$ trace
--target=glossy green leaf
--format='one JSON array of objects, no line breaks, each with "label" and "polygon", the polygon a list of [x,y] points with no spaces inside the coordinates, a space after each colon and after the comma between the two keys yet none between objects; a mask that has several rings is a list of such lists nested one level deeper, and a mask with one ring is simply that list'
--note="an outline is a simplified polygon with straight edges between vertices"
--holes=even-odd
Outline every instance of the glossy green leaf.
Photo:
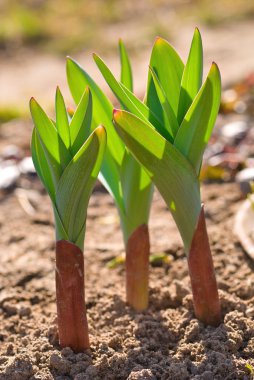
[{"label": "glossy green leaf", "polygon": [[36,168],[38,170],[38,174],[49,193],[52,199],[54,199],[55,192],[55,188],[61,176],[62,172],[61,168],[57,165],[54,159],[48,150],[43,142],[41,137],[38,131],[34,128],[32,139],[32,145],[31,147],[33,160]]},{"label": "glossy green leaf", "polygon": [[76,62],[70,58],[68,58],[66,67],[67,73],[67,77],[70,90],[76,104],[78,104],[83,94],[85,88],[89,87],[92,95],[93,103],[92,129],[95,129],[98,125],[102,124],[106,128],[108,139],[108,149],[114,160],[116,164],[120,166],[123,158],[124,152],[124,147],[121,141],[117,135],[112,124],[112,118],[113,106],[105,95],[102,91],[96,84],[93,80]]},{"label": "glossy green leaf", "polygon": [[43,144],[40,139],[36,128],[34,128],[32,133],[31,148],[31,152],[34,165],[37,172],[42,182],[49,194],[52,200],[56,199],[55,198],[55,186],[59,179],[54,177],[55,173],[51,169],[46,158],[46,154],[47,154],[45,146],[43,148]]},{"label": "glossy green leaf", "polygon": [[32,98],[30,102],[30,109],[34,124],[50,156],[51,160],[52,168],[56,174],[56,175],[60,176],[62,172],[72,157],[58,134],[56,129],[54,125],[37,102]]},{"label": "glossy green leaf", "polygon": [[58,131],[59,135],[63,142],[67,150],[68,149],[70,148],[70,133],[69,126],[68,117],[63,97],[59,88],[57,87],[55,100],[56,118],[56,127]]},{"label": "glossy green leaf", "polygon": [[150,178],[138,162],[134,158],[128,150],[126,150],[122,165],[122,169],[120,175],[123,198],[125,208],[125,212],[121,214],[122,228],[123,232],[126,244],[128,239],[137,226],[148,223],[150,208],[153,191]]},{"label": "glossy green leaf", "polygon": [[[58,211],[56,208],[55,202],[53,203],[53,207],[55,222],[55,229],[56,241],[61,240],[67,240],[68,242],[69,238],[68,234],[66,231],[64,227]],[[83,246],[84,236],[83,234],[83,239],[81,244],[80,245],[76,244],[83,250]]]},{"label": "glossy green leaf", "polygon": [[[165,93],[167,99],[174,113],[177,118],[178,100],[180,92],[181,82],[184,66],[182,60],[172,46],[165,40],[159,37],[155,41],[150,60],[150,66],[157,76]],[[158,116],[164,120],[163,113],[164,112],[160,103],[150,71],[149,70],[146,102],[147,106]]]},{"label": "glossy green leaf", "polygon": [[167,130],[164,130],[164,126],[160,122],[156,115],[141,101],[130,91],[122,84],[118,82],[112,73],[100,57],[94,54],[94,59],[96,63],[104,78],[115,95],[119,101],[124,107],[127,110],[131,112],[145,121],[150,121],[152,126],[158,130],[163,134],[170,138],[170,136]]},{"label": "glossy green leaf", "polygon": [[203,54],[202,41],[200,33],[196,27],[194,34],[188,58],[183,74],[181,83],[181,87],[179,99],[178,112],[178,119],[179,125],[181,124],[183,119],[200,88],[202,84],[203,68]]},{"label": "glossy green leaf", "polygon": [[[150,124],[150,126],[156,130],[160,133],[167,139],[171,142],[172,138],[170,131],[170,128],[166,125],[162,125],[156,115],[147,107],[145,103],[141,101],[131,92],[123,85],[119,83],[122,88],[125,92],[126,94],[132,102],[141,113],[142,114],[133,112],[132,113],[139,117],[146,122]],[[127,109],[130,113],[131,111]]]},{"label": "glossy green leaf", "polygon": [[99,124],[103,124],[107,132],[107,147],[101,169],[101,174],[98,176],[105,187],[115,199],[118,206],[123,212],[124,209],[120,185],[119,173],[124,155],[125,148],[121,140],[117,134],[113,126],[112,121],[113,106],[102,91],[93,80],[76,62],[69,58],[67,60],[67,76],[69,87],[75,102],[78,103],[82,95],[82,92],[85,87],[89,86],[92,95],[93,103],[92,129],[96,128]]},{"label": "glossy green leaf", "polygon": [[185,116],[176,136],[174,144],[193,166],[197,174],[199,174],[203,153],[212,132],[219,110],[221,93],[221,83],[219,70],[216,64],[213,64],[206,80]]},{"label": "glossy green leaf", "polygon": [[189,250],[195,228],[201,208],[200,202],[199,181],[192,167],[183,155],[170,143],[166,140],[148,124],[135,116],[125,111],[115,111],[114,116],[114,120],[117,131],[127,146],[138,161],[142,164],[162,195],[170,210],[180,231],[187,253]]},{"label": "glossy green leaf", "polygon": [[69,128],[70,132],[71,143],[71,147],[72,155],[74,156],[89,136],[91,132],[90,130],[91,126],[92,116],[92,97],[89,88],[86,88],[78,104],[75,112],[71,120]]},{"label": "glossy green leaf", "polygon": [[99,179],[103,185],[109,193],[114,199],[116,203],[118,208],[124,213],[125,209],[122,197],[121,185],[119,175],[120,168],[116,165],[114,160],[111,154],[110,153],[109,149],[106,149],[106,151],[104,155],[104,159],[102,163],[101,170],[99,175]]},{"label": "glossy green leaf", "polygon": [[102,127],[98,127],[92,134],[73,158],[68,165],[59,181],[56,193],[56,209],[57,209],[65,230],[68,232],[68,236],[70,241],[77,243],[81,230],[85,228],[86,215],[89,198],[100,168],[106,144],[106,130]]},{"label": "glossy green leaf", "polygon": [[[179,127],[178,123],[171,106],[168,101],[166,95],[162,86],[156,74],[151,67],[150,69],[154,83],[156,90],[158,98],[168,120],[169,133],[170,133],[171,138],[169,141],[173,142],[175,136],[177,132]],[[166,129],[167,125],[165,125]]]},{"label": "glossy green leaf", "polygon": [[132,92],[133,92],[133,85],[132,70],[130,62],[127,51],[124,44],[122,40],[120,38],[119,43],[119,49],[121,65],[121,83]]},{"label": "glossy green leaf", "polygon": [[[78,87],[86,85],[90,86],[93,99],[93,126],[96,121],[104,124],[107,130],[113,131],[114,134],[110,141],[110,133],[108,133],[108,146],[104,156],[99,179],[115,200],[119,211],[124,236],[126,242],[131,232],[138,226],[139,221],[147,223],[148,216],[150,208],[152,189],[151,182],[146,174],[133,157],[129,155],[129,160],[126,159],[128,153],[116,132],[112,122],[112,114],[113,108],[107,99],[100,89],[84,70],[83,70],[74,62],[68,59],[67,64],[67,71],[69,86],[76,102],[77,101]],[[149,111],[145,105],[128,89],[123,84],[118,82],[113,78],[116,82],[118,87],[122,92],[127,94],[128,100],[132,105],[132,108],[139,107],[149,116]],[[118,154],[117,158],[118,162],[116,162],[113,149],[118,149],[121,148],[121,155]],[[128,183],[131,184],[132,192],[129,192]],[[106,103],[104,108],[104,101],[106,98]],[[108,103],[111,107],[106,107]],[[95,104],[97,101],[97,109]]]}]

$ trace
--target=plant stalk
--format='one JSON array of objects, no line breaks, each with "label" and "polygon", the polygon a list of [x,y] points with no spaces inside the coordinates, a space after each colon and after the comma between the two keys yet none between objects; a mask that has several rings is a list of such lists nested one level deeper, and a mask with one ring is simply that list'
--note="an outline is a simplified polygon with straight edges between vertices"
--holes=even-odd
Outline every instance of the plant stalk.
[{"label": "plant stalk", "polygon": [[131,306],[137,311],[145,310],[148,306],[148,294],[149,272],[149,258],[150,250],[149,233],[147,224],[143,224],[136,228],[130,236],[127,241],[126,250],[126,293],[127,303]]},{"label": "plant stalk", "polygon": [[216,279],[214,269],[207,231],[203,205],[202,205],[196,229],[195,230],[188,257],[188,263],[192,289],[195,314],[197,318],[206,325],[218,326],[221,321],[221,310]]},{"label": "plant stalk", "polygon": [[74,352],[82,352],[89,347],[89,343],[88,326],[86,312],[84,293],[84,258],[83,253],[79,247],[72,243],[66,240],[59,240],[56,244],[56,291],[57,313],[59,339],[61,347],[71,347]]}]

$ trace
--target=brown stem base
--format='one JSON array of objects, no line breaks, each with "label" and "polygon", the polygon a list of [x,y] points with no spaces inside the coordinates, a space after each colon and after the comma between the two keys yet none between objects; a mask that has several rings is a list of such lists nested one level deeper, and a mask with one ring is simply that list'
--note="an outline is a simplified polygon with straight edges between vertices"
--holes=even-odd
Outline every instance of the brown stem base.
[{"label": "brown stem base", "polygon": [[136,229],[131,235],[128,240],[126,250],[126,293],[127,303],[131,306],[138,311],[142,311],[148,307],[148,293],[149,271],[149,261],[150,247],[148,226],[145,223]]},{"label": "brown stem base", "polygon": [[215,326],[219,325],[221,321],[221,311],[217,285],[209,242],[207,232],[203,204],[202,206],[197,226],[193,238],[188,258],[188,263],[192,289],[195,314],[198,319],[205,324]]},{"label": "brown stem base", "polygon": [[74,352],[81,352],[90,347],[89,346],[88,325],[87,321],[84,297],[84,260],[83,253],[77,245],[65,240],[61,240],[56,242],[56,291],[57,313],[59,339],[61,347],[71,347]]}]

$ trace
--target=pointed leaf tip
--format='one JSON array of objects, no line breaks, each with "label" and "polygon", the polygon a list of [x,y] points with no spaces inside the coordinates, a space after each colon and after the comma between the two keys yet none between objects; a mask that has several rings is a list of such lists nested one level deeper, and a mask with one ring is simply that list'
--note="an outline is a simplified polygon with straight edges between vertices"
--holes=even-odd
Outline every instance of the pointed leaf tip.
[{"label": "pointed leaf tip", "polygon": [[158,36],[156,36],[155,41],[155,45],[158,44],[159,44],[163,43],[164,39],[162,37]]},{"label": "pointed leaf tip", "polygon": [[30,109],[34,107],[39,106],[39,105],[35,98],[33,97],[32,96],[29,103]]},{"label": "pointed leaf tip", "polygon": [[212,62],[211,69],[210,67],[210,72],[218,75],[219,79],[220,80],[221,80],[221,76],[219,68],[217,64],[218,63]]},{"label": "pointed leaf tip", "polygon": [[120,116],[121,112],[121,110],[117,109],[113,109],[113,119],[116,120],[116,118]]},{"label": "pointed leaf tip", "polygon": [[97,136],[101,136],[105,134],[106,132],[106,131],[103,125],[99,125],[95,130],[95,134],[96,132]]},{"label": "pointed leaf tip", "polygon": [[211,67],[212,68],[217,69],[219,72],[219,68],[216,62],[213,61]]}]

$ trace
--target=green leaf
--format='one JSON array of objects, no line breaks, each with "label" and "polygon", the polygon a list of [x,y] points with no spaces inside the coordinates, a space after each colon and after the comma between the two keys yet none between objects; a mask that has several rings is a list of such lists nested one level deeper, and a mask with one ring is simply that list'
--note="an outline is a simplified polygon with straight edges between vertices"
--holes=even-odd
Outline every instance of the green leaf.
[{"label": "green leaf", "polygon": [[[169,128],[169,132],[172,137],[169,141],[173,142],[175,136],[178,130],[179,126],[177,120],[171,107],[166,97],[166,95],[162,86],[156,74],[151,67],[150,69],[154,83],[156,90],[158,98],[168,120],[169,124],[168,123]],[[165,125],[166,129],[167,125]]]},{"label": "green leaf", "polygon": [[119,175],[120,168],[116,165],[111,154],[110,153],[109,149],[106,149],[106,151],[104,155],[104,159],[102,163],[101,170],[99,174],[99,179],[100,181],[109,193],[114,199],[117,205],[117,206],[121,212],[125,212],[125,209],[122,197],[121,185]]},{"label": "green leaf", "polygon": [[114,111],[114,120],[116,129],[128,148],[135,157],[143,166],[157,187],[171,211],[182,237],[187,253],[189,250],[193,235],[201,208],[200,200],[199,183],[197,176],[192,167],[183,155],[170,143],[166,140],[148,124],[135,116],[125,111]]},{"label": "green leaf", "polygon": [[121,214],[121,220],[125,243],[127,243],[128,239],[137,226],[148,223],[151,201],[152,200],[153,188],[150,178],[138,162],[133,157],[128,150],[126,150],[122,165],[122,169],[120,175],[124,204],[125,208],[125,212]]},{"label": "green leaf", "polygon": [[55,102],[56,116],[56,127],[58,131],[59,135],[63,142],[67,150],[68,149],[70,148],[70,135],[68,118],[64,100],[60,90],[57,86]]},{"label": "green leaf", "polygon": [[[167,99],[174,113],[175,117],[177,117],[178,100],[179,98],[181,82],[184,66],[182,61],[178,54],[168,42],[162,38],[158,37],[155,42],[150,59],[150,66],[157,76],[165,93]],[[160,103],[152,77],[151,73],[149,70],[148,78],[148,82],[146,100],[147,105],[160,119],[165,121],[165,117],[164,112]]]},{"label": "green leaf", "polygon": [[[55,202],[53,203],[53,207],[55,222],[55,229],[56,241],[63,240],[67,240],[68,242],[69,238],[67,232],[66,232],[59,214],[57,209],[56,208]],[[80,245],[79,246],[83,249],[83,247],[84,246]],[[84,239],[84,233],[83,235],[83,241]]]},{"label": "green leaf", "polygon": [[83,94],[85,88],[89,87],[92,95],[93,103],[92,129],[95,129],[98,125],[102,124],[106,128],[108,139],[108,148],[116,164],[120,166],[123,158],[124,152],[124,148],[123,144],[117,135],[114,129],[112,122],[112,118],[113,106],[105,95],[92,79],[75,61],[68,57],[66,67],[67,73],[67,77],[70,90],[76,104],[78,104]]},{"label": "green leaf", "polygon": [[133,92],[133,84],[132,71],[130,62],[127,51],[124,44],[122,40],[120,38],[119,43],[119,49],[121,65],[121,83],[132,92]]},{"label": "green leaf", "polygon": [[163,134],[165,134],[167,138],[171,138],[168,132],[160,122],[156,115],[141,101],[130,91],[122,84],[118,82],[112,73],[100,57],[94,54],[94,59],[96,63],[104,78],[115,95],[119,101],[124,107],[126,109],[142,119],[143,120],[152,122],[151,127],[155,128]]},{"label": "green leaf", "polygon": [[213,63],[207,78],[193,102],[186,115],[185,116],[176,136],[174,144],[188,160],[192,164],[198,176],[201,166],[203,153],[212,132],[220,106],[221,88],[221,83],[219,70],[216,64]]},{"label": "green leaf", "polygon": [[86,139],[87,139],[91,132],[90,130],[92,117],[92,97],[89,88],[86,88],[78,104],[75,112],[71,120],[69,130],[70,128],[71,148],[73,157],[81,147]]},{"label": "green leaf", "polygon": [[106,145],[106,130],[102,127],[98,127],[92,134],[73,158],[65,170],[59,182],[56,194],[56,207],[65,230],[68,234],[69,241],[77,244],[77,241],[80,237],[80,233],[85,227],[86,216],[88,203],[92,189],[96,180],[102,161]]},{"label": "green leaf", "polygon": [[105,95],[92,79],[76,62],[69,58],[67,60],[67,75],[69,87],[75,102],[78,103],[83,93],[85,87],[89,86],[92,95],[93,103],[92,130],[101,123],[106,128],[108,140],[107,147],[101,169],[100,180],[114,198],[119,208],[124,211],[123,201],[120,189],[120,184],[119,173],[124,154],[125,148],[121,140],[115,130],[112,121],[113,106],[112,105]]},{"label": "green leaf", "polygon": [[45,153],[46,149],[40,139],[36,128],[34,128],[32,133],[31,148],[31,152],[34,165],[37,172],[42,182],[50,196],[53,202],[55,198],[55,191],[56,185],[59,179],[54,178],[54,173],[51,169],[51,167],[48,163]]},{"label": "green leaf", "polygon": [[41,139],[47,150],[50,157],[51,165],[56,177],[60,177],[64,169],[70,160],[71,158],[69,151],[67,150],[54,125],[50,119],[47,116],[43,110],[36,101],[32,98],[30,101],[30,107],[31,113],[35,127],[37,130]]},{"label": "green leaf", "polygon": [[179,125],[181,124],[183,119],[200,88],[202,84],[203,68],[203,54],[202,41],[200,33],[196,27],[194,34],[186,66],[185,66],[182,78],[178,109],[178,119]]}]

